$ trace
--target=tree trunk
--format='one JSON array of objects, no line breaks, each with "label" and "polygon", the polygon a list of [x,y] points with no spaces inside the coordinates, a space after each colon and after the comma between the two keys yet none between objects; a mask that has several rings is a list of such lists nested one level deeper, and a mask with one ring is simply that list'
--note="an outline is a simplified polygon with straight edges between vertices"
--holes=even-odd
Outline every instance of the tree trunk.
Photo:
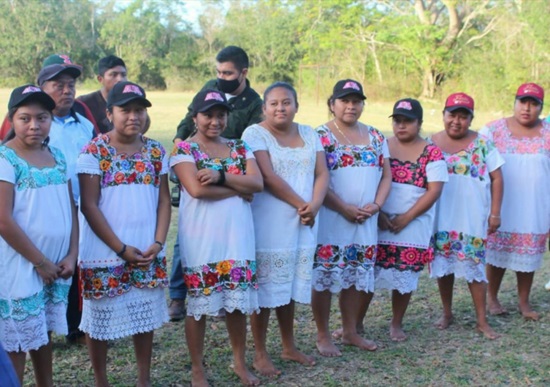
[{"label": "tree trunk", "polygon": [[427,65],[424,70],[423,83],[422,97],[427,98],[433,98],[435,94],[435,82],[433,72],[431,68]]}]

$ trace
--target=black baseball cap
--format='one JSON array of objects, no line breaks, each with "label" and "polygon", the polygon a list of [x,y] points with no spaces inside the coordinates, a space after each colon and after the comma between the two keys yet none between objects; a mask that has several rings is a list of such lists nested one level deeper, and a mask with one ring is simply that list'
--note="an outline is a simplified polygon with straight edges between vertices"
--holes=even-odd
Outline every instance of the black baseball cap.
[{"label": "black baseball cap", "polygon": [[103,76],[106,71],[112,68],[119,66],[126,68],[125,62],[120,58],[114,55],[109,55],[107,56],[102,58],[98,61],[97,68],[97,74],[101,75]]},{"label": "black baseball cap", "polygon": [[150,101],[146,99],[146,93],[142,87],[134,83],[127,81],[119,82],[110,90],[108,95],[107,102],[107,108],[109,109],[113,106],[121,106],[125,105],[130,102],[135,101],[140,101],[146,107],[151,107],[152,105]]},{"label": "black baseball cap", "polygon": [[355,94],[360,96],[364,101],[367,97],[364,94],[362,85],[358,82],[354,80],[350,79],[345,79],[337,82],[333,89],[333,93],[332,98],[337,99],[342,98],[348,95]]},{"label": "black baseball cap", "polygon": [[38,74],[37,83],[41,86],[47,81],[54,78],[61,73],[65,73],[76,79],[81,75],[82,71],[82,67],[72,62],[69,56],[61,54],[53,54],[48,57],[43,61],[42,68]]},{"label": "black baseball cap", "polygon": [[214,89],[203,89],[194,97],[191,105],[192,107],[192,111],[194,116],[200,112],[204,112],[210,109],[215,106],[222,106],[229,111],[233,110],[232,109],[231,105],[228,103],[224,94],[218,90]]},{"label": "black baseball cap", "polygon": [[56,105],[53,99],[49,95],[42,91],[39,87],[32,84],[28,84],[15,88],[12,92],[8,104],[8,110],[34,101],[41,103],[47,110],[52,111]]},{"label": "black baseball cap", "polygon": [[418,119],[419,121],[423,121],[423,109],[419,101],[415,99],[409,98],[404,98],[406,99],[401,99],[397,101],[394,105],[393,109],[393,113],[388,117],[393,117],[399,115],[414,119]]}]

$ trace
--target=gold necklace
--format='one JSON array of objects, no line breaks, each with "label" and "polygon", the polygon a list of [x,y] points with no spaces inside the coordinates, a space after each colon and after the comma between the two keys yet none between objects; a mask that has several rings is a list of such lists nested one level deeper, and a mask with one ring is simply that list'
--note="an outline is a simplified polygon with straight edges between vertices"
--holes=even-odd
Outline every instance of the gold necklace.
[{"label": "gold necklace", "polygon": [[[334,125],[338,131],[350,145],[355,145],[343,132],[339,127],[337,123],[336,124],[336,119],[333,120]],[[359,133],[361,138],[363,138],[363,133],[362,129],[360,125],[358,125],[358,127]]]}]

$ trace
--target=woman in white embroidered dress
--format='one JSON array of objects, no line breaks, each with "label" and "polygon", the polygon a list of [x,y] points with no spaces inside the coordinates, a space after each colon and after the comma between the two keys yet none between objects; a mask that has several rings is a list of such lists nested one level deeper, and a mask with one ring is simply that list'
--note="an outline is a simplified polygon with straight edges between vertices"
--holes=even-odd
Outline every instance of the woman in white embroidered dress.
[{"label": "woman in white embroidered dress", "polygon": [[40,386],[52,386],[52,347],[50,336],[52,331],[62,335],[67,334],[66,311],[68,293],[78,254],[78,233],[75,207],[67,174],[65,159],[60,151],[47,145],[55,102],[35,85],[24,85],[13,90],[8,106],[8,115],[12,128],[5,141],[0,148],[0,340],[11,358],[20,383],[23,383],[26,355],[28,351],[33,364],[36,384]]},{"label": "woman in white embroidered dress", "polygon": [[168,169],[166,153],[160,143],[141,134],[147,119],[147,108],[152,105],[146,98],[144,90],[139,86],[130,82],[118,82],[109,93],[107,103],[107,117],[113,124],[112,130],[95,138],[83,150],[78,160],[77,169],[81,190],[81,208],[82,214],[79,261],[83,286],[83,311],[80,329],[86,333],[88,348],[94,373],[96,385],[107,386],[107,357],[108,341],[132,335],[138,370],[137,386],[149,386],[154,331],[168,321],[168,317],[163,288],[168,285],[164,244],[168,230],[171,211],[167,175]]},{"label": "woman in white embroidered dress", "polygon": [[496,315],[508,313],[498,300],[498,293],[506,268],[516,272],[519,310],[526,320],[538,320],[540,315],[530,306],[529,298],[535,271],[540,268],[545,251],[550,224],[550,123],[543,121],[539,118],[543,107],[544,89],[535,83],[525,83],[518,88],[514,105],[513,116],[493,121],[481,129],[481,133],[492,139],[505,161],[502,170],[505,187],[502,205],[501,226],[497,232],[489,236],[487,250],[488,302],[489,313]]},{"label": "woman in white embroidered dress", "polygon": [[190,138],[177,144],[172,153],[170,163],[183,187],[179,207],[179,239],[180,253],[188,295],[187,317],[185,324],[186,337],[192,364],[192,386],[208,385],[203,364],[203,351],[207,315],[217,316],[222,309],[226,311],[225,317],[234,357],[234,371],[246,386],[259,384],[259,379],[249,371],[245,360],[246,338],[246,315],[259,311],[257,296],[256,268],[254,242],[254,229],[250,202],[253,194],[263,189],[262,177],[252,152],[242,140],[229,140],[219,136],[226,128],[230,106],[222,93],[213,89],[204,89],[195,96],[192,103],[193,115],[196,131]]},{"label": "woman in white embroidered dress", "polygon": [[390,325],[390,338],[394,341],[404,341],[407,337],[403,329],[403,319],[413,291],[417,289],[418,279],[425,265],[429,263],[432,257],[431,239],[435,214],[435,203],[439,197],[444,184],[448,179],[446,164],[439,148],[420,137],[420,132],[423,116],[422,107],[417,100],[407,98],[395,102],[392,118],[394,136],[388,140],[392,178],[390,194],[379,215],[378,249],[376,258],[375,277],[375,289],[392,289],[392,309],[393,315]]},{"label": "woman in white embroidered dress", "polygon": [[366,98],[360,83],[349,78],[337,82],[328,101],[329,110],[335,118],[316,129],[325,150],[327,165],[330,172],[329,190],[319,213],[319,229],[317,250],[314,258],[312,308],[317,327],[317,348],[322,356],[341,356],[341,352],[333,343],[329,329],[330,309],[332,294],[340,292],[339,300],[342,317],[342,342],[347,345],[353,345],[365,350],[376,350],[376,343],[362,337],[363,321],[374,292],[374,265],[376,256],[378,212],[388,196],[391,183],[391,173],[388,159],[389,155],[386,139],[377,129],[359,122]]},{"label": "woman in white embroidered dress", "polygon": [[256,256],[258,268],[259,302],[261,313],[251,317],[255,346],[254,366],[262,375],[273,376],[281,373],[275,367],[267,351],[266,338],[271,308],[275,308],[282,338],[282,358],[308,365],[314,365],[314,358],[297,350],[294,340],[294,314],[295,302],[310,303],[313,258],[317,241],[316,216],[327,192],[329,176],[324,153],[320,140],[311,127],[293,122],[298,107],[297,96],[293,87],[283,82],[277,82],[265,89],[263,109],[265,120],[246,129],[242,137],[253,150],[264,179],[265,190],[256,196],[252,204],[256,239]]},{"label": "woman in white embroidered dress", "polygon": [[476,329],[490,339],[495,339],[499,336],[488,323],[486,317],[486,291],[485,261],[487,233],[492,234],[499,228],[503,186],[501,167],[504,161],[493,143],[485,137],[469,129],[474,116],[474,100],[465,93],[454,93],[447,98],[443,112],[444,131],[434,134],[431,139],[443,152],[447,165],[449,176],[449,182],[445,184],[436,208],[434,259],[430,265],[430,276],[437,279],[443,306],[443,314],[436,324],[439,329],[445,329],[453,322],[452,303],[453,289],[455,277],[461,277],[466,279],[474,303],[477,320]]}]

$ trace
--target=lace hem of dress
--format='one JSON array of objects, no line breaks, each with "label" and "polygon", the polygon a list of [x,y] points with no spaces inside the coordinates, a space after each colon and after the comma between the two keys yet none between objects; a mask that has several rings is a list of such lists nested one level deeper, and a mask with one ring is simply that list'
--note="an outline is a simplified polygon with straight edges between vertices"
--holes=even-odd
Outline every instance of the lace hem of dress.
[{"label": "lace hem of dress", "polygon": [[189,296],[187,300],[187,315],[194,317],[195,321],[199,321],[203,315],[212,316],[217,316],[222,309],[231,314],[235,311],[239,311],[245,314],[249,315],[253,313],[259,313],[258,296],[258,292],[249,288],[247,289],[239,289],[217,293],[213,293],[209,295],[200,294],[195,296]]},{"label": "lace hem of dress", "polygon": [[315,246],[307,248],[301,248],[290,250],[268,251],[257,251],[256,256],[258,282],[261,286],[266,283],[290,283],[294,281],[295,277],[305,281],[311,281],[313,264],[313,259],[315,251]]},{"label": "lace hem of dress", "polygon": [[485,266],[482,262],[477,263],[471,260],[460,260],[453,256],[448,258],[436,254],[435,259],[430,264],[430,278],[439,278],[453,274],[457,278],[464,278],[468,283],[477,282],[488,282],[485,273]]},{"label": "lace hem of dress", "polygon": [[385,269],[380,267],[375,267],[375,290],[381,289],[396,290],[403,294],[409,293],[415,291],[418,286],[418,282],[421,272],[405,271],[400,271],[394,268]]},{"label": "lace hem of dress", "polygon": [[518,272],[534,272],[541,268],[543,254],[529,255],[513,253],[514,252],[506,252],[487,250],[486,263],[500,268],[512,270]]},{"label": "lace hem of dress", "polygon": [[370,292],[374,292],[374,271],[373,266],[367,267],[359,266],[357,267],[349,266],[343,269],[327,270],[323,267],[318,267],[313,270],[312,281],[312,286],[315,291],[324,291],[328,290],[332,293],[337,293],[344,289],[348,289],[354,286],[359,291]]},{"label": "lace hem of dress", "polygon": [[112,340],[141,333],[150,332],[160,327],[169,320],[164,292],[162,288],[147,289],[132,288],[129,292],[117,297],[112,298],[106,297],[98,300],[92,299],[83,301],[83,310],[81,323],[79,329],[87,333],[93,338],[99,340]]},{"label": "lace hem of dress", "polygon": [[31,315],[23,320],[15,320],[11,318],[4,318],[0,319],[0,340],[5,350],[9,352],[16,352],[20,351],[27,352],[31,350],[36,350],[48,343],[48,330],[60,335],[67,335],[66,307],[66,303],[47,303],[42,311],[37,315]]}]

